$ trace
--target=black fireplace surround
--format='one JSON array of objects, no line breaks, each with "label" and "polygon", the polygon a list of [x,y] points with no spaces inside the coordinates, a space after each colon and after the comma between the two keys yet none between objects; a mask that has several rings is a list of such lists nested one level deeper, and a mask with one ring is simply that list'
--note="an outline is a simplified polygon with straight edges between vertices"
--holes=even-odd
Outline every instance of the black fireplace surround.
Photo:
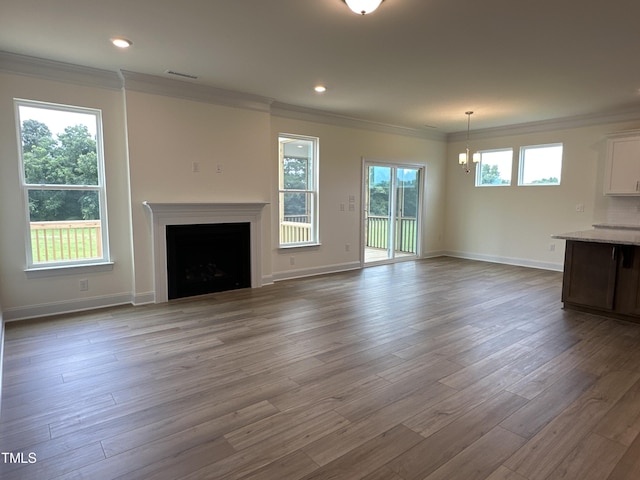
[{"label": "black fireplace surround", "polygon": [[236,289],[251,287],[250,223],[217,223],[213,224],[179,225],[166,225],[168,299],[174,299]]}]

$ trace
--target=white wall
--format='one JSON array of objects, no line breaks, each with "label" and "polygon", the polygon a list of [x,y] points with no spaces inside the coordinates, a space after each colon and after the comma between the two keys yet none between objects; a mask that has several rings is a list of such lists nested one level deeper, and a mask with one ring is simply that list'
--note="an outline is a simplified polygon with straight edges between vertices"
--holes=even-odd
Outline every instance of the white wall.
[{"label": "white wall", "polygon": [[[132,290],[132,268],[130,214],[123,95],[119,89],[90,86],[0,72],[0,221],[2,225],[0,240],[0,302],[3,307],[5,320],[129,302]],[[93,268],[69,269],[53,276],[27,275],[25,235],[28,229],[23,196],[19,184],[18,136],[13,103],[13,98],[19,98],[101,109],[103,122],[106,183],[108,199],[109,241],[114,262],[113,269],[97,269]],[[83,293],[79,290],[79,278],[89,279],[89,290]]]},{"label": "white wall", "polygon": [[[270,202],[262,217],[262,277],[275,280],[360,266],[362,159],[424,165],[426,169],[422,243],[424,256],[446,253],[458,256],[556,269],[561,269],[565,242],[551,239],[552,234],[588,228],[595,222],[640,223],[640,199],[603,197],[602,188],[606,133],[640,128],[640,121],[608,122],[573,128],[497,130],[471,136],[471,149],[484,149],[564,142],[564,163],[560,187],[517,187],[517,162],[514,158],[513,186],[497,188],[475,188],[473,176],[464,174],[457,164],[457,155],[466,142],[430,139],[391,128],[372,127],[356,122],[274,108],[250,98],[245,106],[204,98],[184,98],[195,86],[187,84],[177,96],[136,88],[121,89],[109,81],[103,86],[86,72],[33,76],[40,68],[31,66],[27,76],[0,70],[0,301],[5,321],[120,303],[143,303],[152,299],[153,282],[149,217],[141,202]],[[45,277],[25,274],[25,236],[27,225],[19,182],[18,141],[12,99],[19,98],[98,108],[103,112],[110,239],[114,267],[106,270],[82,269]],[[320,137],[320,246],[295,249],[278,249],[277,188],[277,139],[279,132]],[[355,211],[340,211],[340,204],[348,205],[351,194],[356,198]],[[89,279],[89,292],[79,291],[79,278]],[[192,172],[193,161],[199,164],[199,173]],[[584,204],[584,212],[576,212],[576,204]]]},{"label": "white wall", "polygon": [[[126,96],[129,145],[134,249],[135,255],[135,297],[138,304],[153,298],[153,276],[149,211],[143,206],[142,201],[165,203],[178,202],[194,203],[261,202],[271,203],[272,186],[268,113],[127,90]],[[269,225],[270,209],[268,205],[262,213],[263,249],[263,276],[271,276]],[[199,172],[193,172],[193,162],[197,162]]]},{"label": "white wall", "polygon": [[[512,147],[514,151],[513,173],[511,186],[489,187],[474,187],[474,172],[466,175],[457,163],[457,154],[464,149],[466,141],[449,142],[447,155],[446,234],[447,250],[451,255],[562,270],[564,254],[564,241],[550,238],[554,234],[591,228],[592,224],[610,220],[613,211],[632,210],[629,206],[639,204],[637,199],[616,199],[603,196],[603,178],[606,134],[636,128],[640,123],[636,122],[613,123],[509,135],[489,134],[474,139],[473,132],[469,144],[472,151]],[[564,143],[561,186],[517,186],[519,147],[559,142]],[[584,212],[577,212],[575,207],[580,204],[584,205]],[[556,251],[549,251],[552,243]]]},{"label": "white wall", "polygon": [[[266,281],[359,266],[362,157],[425,165],[427,179],[424,224],[423,251],[433,254],[444,249],[444,140],[430,140],[378,127],[375,131],[361,127],[331,125],[316,116],[302,120],[273,116],[268,107],[252,98],[219,102],[201,91],[190,97],[191,85],[177,89],[178,95],[139,88],[144,82],[134,76],[131,88],[122,89],[109,82],[104,86],[84,69],[79,76],[48,64],[29,67],[29,75],[0,72],[0,218],[3,226],[0,242],[0,295],[5,321],[123,303],[144,303],[153,300],[153,277],[149,214],[141,202],[265,202],[275,205],[277,201],[277,136],[280,131],[320,137],[321,160],[320,165],[321,199],[320,207],[321,247],[282,251],[277,248],[277,209],[267,205],[262,214],[262,271]],[[43,277],[26,274],[25,234],[27,226],[19,183],[18,141],[13,106],[13,97],[101,109],[103,114],[110,243],[114,264],[112,269],[70,269]],[[356,211],[339,212],[339,203],[348,203],[349,194],[356,196]],[[89,292],[81,292],[78,285],[81,278],[89,280]],[[290,265],[290,255],[297,257],[295,267]],[[199,172],[193,173],[193,162],[198,162]],[[345,251],[345,243],[351,244],[350,252]]]},{"label": "white wall", "polygon": [[[427,255],[442,251],[444,244],[444,163],[445,145],[443,141],[377,132],[356,128],[340,127],[323,123],[273,116],[271,126],[271,166],[274,180],[272,198],[277,199],[278,152],[277,137],[282,133],[314,136],[319,138],[320,159],[319,164],[320,203],[319,216],[320,246],[291,249],[278,249],[277,209],[271,220],[272,229],[273,263],[274,276],[278,279],[360,266],[362,202],[362,158],[424,166],[426,174],[425,199],[423,213],[423,254]],[[340,211],[340,204],[348,205],[351,194],[356,198],[355,211]],[[345,245],[350,244],[350,250],[346,251]],[[296,264],[291,265],[291,256]]]}]

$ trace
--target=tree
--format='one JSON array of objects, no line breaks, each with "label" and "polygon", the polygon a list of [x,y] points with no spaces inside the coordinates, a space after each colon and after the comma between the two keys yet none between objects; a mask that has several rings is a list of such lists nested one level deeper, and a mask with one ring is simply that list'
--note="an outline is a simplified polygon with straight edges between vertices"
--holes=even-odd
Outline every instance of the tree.
[{"label": "tree", "polygon": [[[55,139],[46,124],[30,119],[22,123],[22,139],[25,182],[32,185],[98,185],[97,154],[96,141],[91,136],[87,127],[83,125],[69,126]],[[86,220],[99,218],[99,201],[96,191],[83,190],[42,188],[29,189],[29,204],[31,221],[43,221]]]},{"label": "tree", "polygon": [[378,182],[369,188],[369,214],[375,216],[389,216],[389,198],[390,182],[386,180],[378,181]]},{"label": "tree", "polygon": [[[283,182],[285,190],[308,190],[310,173],[309,170],[309,159],[304,157],[285,157],[283,160]],[[308,216],[307,194],[304,192],[292,192],[284,193],[284,216]]]},{"label": "tree", "polygon": [[498,167],[498,165],[494,164],[493,165],[487,164],[482,164],[481,177],[481,185],[494,185],[507,184],[508,182],[507,180],[501,179],[500,173]]},{"label": "tree", "polygon": [[544,178],[532,181],[531,184],[550,184],[554,185],[559,184],[559,181],[557,177],[550,177],[548,178]]},{"label": "tree", "polygon": [[44,141],[51,145],[54,141],[52,135],[47,125],[32,119],[28,119],[23,122],[22,129],[22,136],[23,152],[31,152],[40,142]]},{"label": "tree", "polygon": [[399,197],[398,202],[400,202],[403,217],[408,217],[417,218],[418,212],[418,190],[417,179],[411,180],[404,180],[400,182],[399,188]]},{"label": "tree", "polygon": [[[64,132],[58,135],[58,156],[63,160],[65,167],[69,169],[67,176],[68,183],[75,184],[89,184],[93,185],[97,184],[97,167],[96,142],[90,136],[88,129],[85,125],[78,125],[65,128]],[[92,162],[94,168],[89,167]]]}]

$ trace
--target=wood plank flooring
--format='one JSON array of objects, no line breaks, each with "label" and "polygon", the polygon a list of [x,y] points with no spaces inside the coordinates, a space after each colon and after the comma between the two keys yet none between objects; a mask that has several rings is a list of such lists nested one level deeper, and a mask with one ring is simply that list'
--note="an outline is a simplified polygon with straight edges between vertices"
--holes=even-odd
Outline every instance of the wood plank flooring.
[{"label": "wood plank flooring", "polygon": [[263,288],[232,291],[158,305],[125,307],[6,324],[3,399],[0,426],[0,479],[57,479],[191,479],[536,480],[615,480],[640,478],[640,325],[561,309],[561,273],[448,258],[439,258],[277,283]]}]

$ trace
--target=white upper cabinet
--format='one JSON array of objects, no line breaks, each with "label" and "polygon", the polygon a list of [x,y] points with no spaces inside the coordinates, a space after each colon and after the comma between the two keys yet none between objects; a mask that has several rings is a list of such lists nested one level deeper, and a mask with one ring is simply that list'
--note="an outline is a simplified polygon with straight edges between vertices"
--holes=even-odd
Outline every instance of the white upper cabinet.
[{"label": "white upper cabinet", "polygon": [[604,195],[635,195],[640,196],[640,131],[637,132],[629,132],[609,136],[607,140],[607,152],[605,170]]}]

